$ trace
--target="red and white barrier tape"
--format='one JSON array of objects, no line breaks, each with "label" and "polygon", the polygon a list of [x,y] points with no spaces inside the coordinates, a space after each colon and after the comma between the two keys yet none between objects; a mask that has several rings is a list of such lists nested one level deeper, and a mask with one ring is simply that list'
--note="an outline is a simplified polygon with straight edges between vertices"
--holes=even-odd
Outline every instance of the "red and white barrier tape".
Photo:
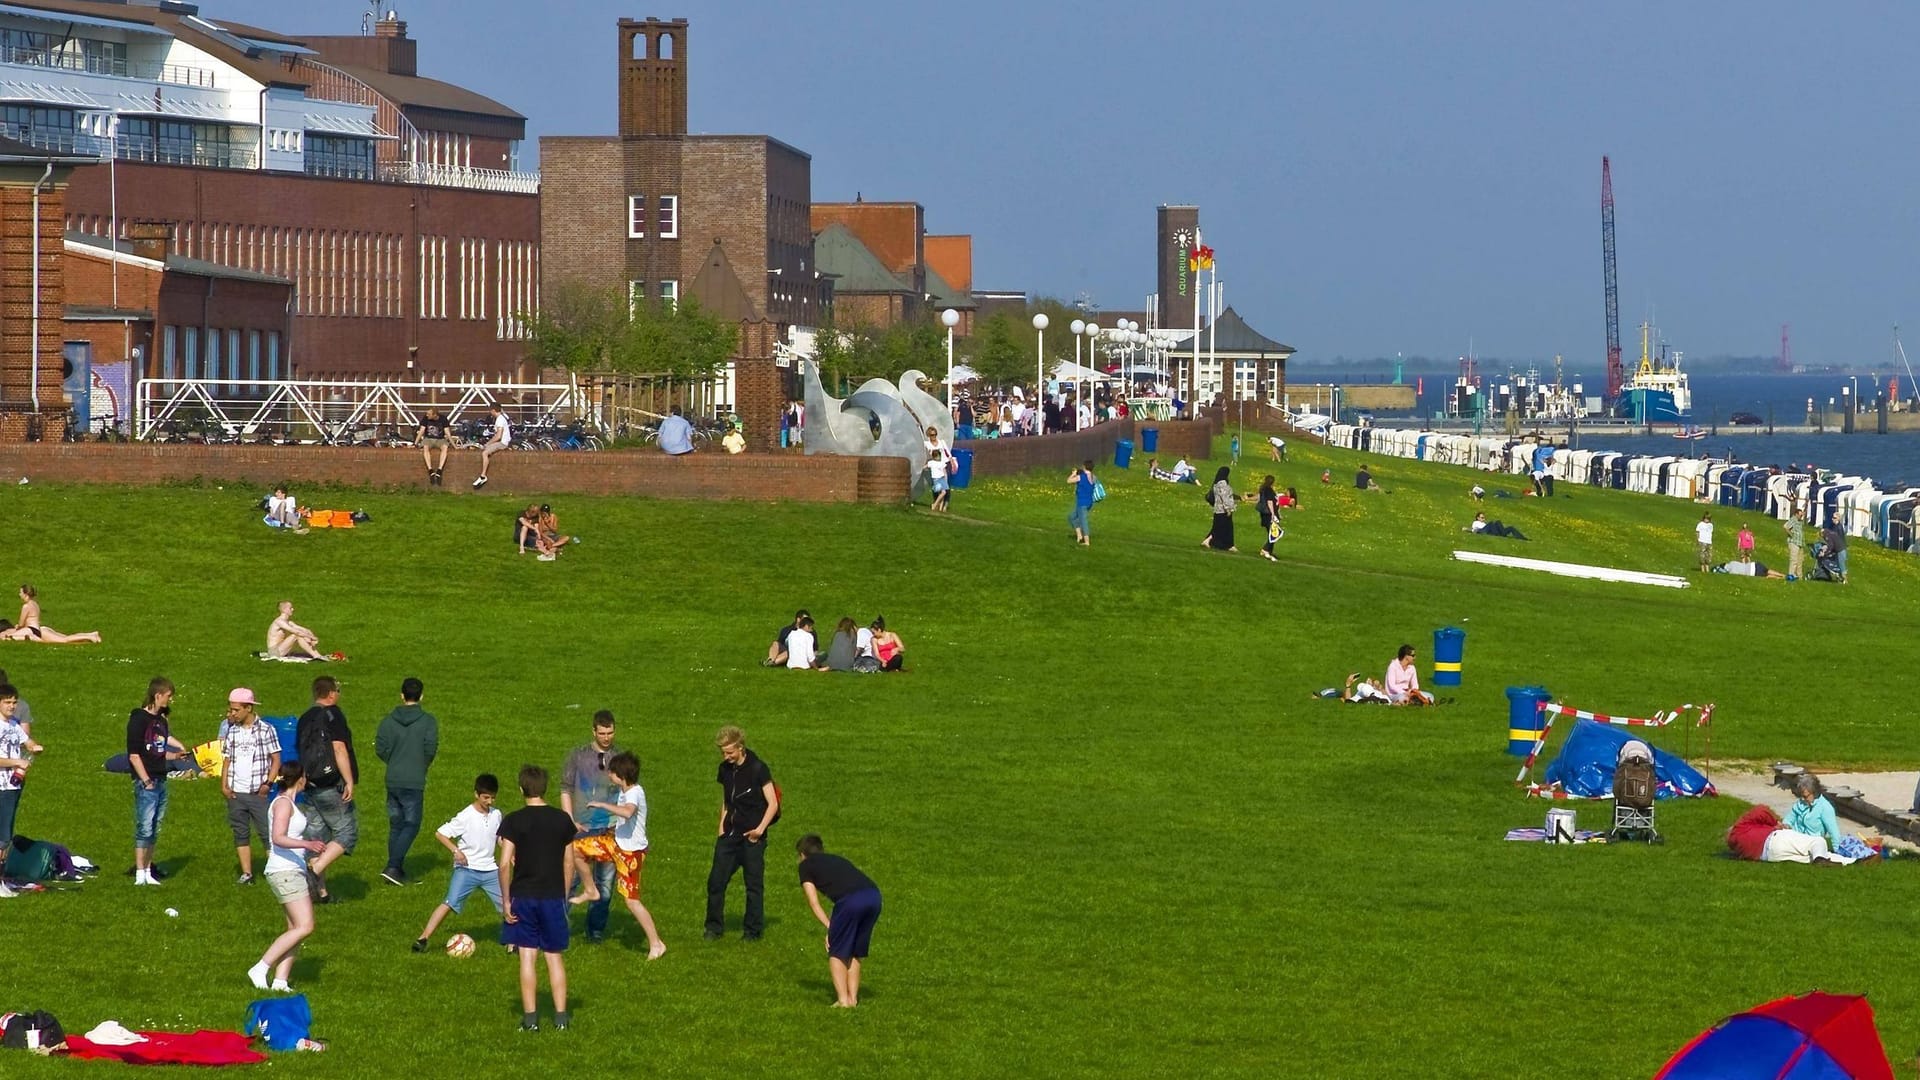
[{"label": "red and white barrier tape", "polygon": [[[1566,715],[1616,726],[1636,726],[1665,727],[1689,711],[1698,712],[1696,726],[1708,726],[1715,708],[1713,702],[1703,705],[1685,704],[1664,712],[1656,712],[1654,719],[1607,716],[1551,702],[1541,702],[1538,709],[1546,717],[1538,737],[1530,751],[1515,781],[1516,786],[1525,783],[1550,734],[1554,715]],[[1532,785],[1528,792],[1529,797],[1536,797],[1538,785]],[[1556,797],[1572,798],[1564,795]]]}]

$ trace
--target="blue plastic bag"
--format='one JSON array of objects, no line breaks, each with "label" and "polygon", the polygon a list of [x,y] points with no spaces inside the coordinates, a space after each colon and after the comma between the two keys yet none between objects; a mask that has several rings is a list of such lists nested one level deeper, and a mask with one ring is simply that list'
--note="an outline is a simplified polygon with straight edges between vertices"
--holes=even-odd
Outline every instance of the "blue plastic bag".
[{"label": "blue plastic bag", "polygon": [[248,1035],[262,1037],[270,1049],[277,1051],[294,1050],[301,1042],[309,1037],[312,1019],[309,1002],[303,993],[290,996],[256,1000],[249,1004],[243,1032]]}]

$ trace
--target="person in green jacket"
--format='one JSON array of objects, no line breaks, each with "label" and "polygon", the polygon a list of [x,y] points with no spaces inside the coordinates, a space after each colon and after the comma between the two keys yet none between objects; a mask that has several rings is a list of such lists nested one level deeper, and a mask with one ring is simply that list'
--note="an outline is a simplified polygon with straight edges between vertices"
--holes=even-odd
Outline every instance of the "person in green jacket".
[{"label": "person in green jacket", "polygon": [[395,886],[407,883],[402,863],[422,825],[427,774],[438,748],[438,720],[420,706],[425,687],[419,678],[408,677],[401,685],[402,704],[389,713],[378,727],[375,747],[377,756],[386,764],[387,813],[390,825],[387,862],[381,877]]}]

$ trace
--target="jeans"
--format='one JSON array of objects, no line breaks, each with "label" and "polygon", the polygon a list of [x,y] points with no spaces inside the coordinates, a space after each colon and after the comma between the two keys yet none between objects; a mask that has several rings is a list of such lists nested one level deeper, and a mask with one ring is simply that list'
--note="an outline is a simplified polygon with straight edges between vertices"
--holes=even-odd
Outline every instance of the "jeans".
[{"label": "jeans", "polygon": [[403,869],[403,860],[421,829],[424,810],[424,791],[420,789],[396,788],[388,787],[386,804],[389,826],[388,856],[386,869],[397,872]]},{"label": "jeans", "polygon": [[614,896],[615,863],[609,862],[588,862],[600,899],[588,905],[586,920],[586,929],[590,937],[605,934],[609,921],[612,901]]},{"label": "jeans", "polygon": [[1083,534],[1090,534],[1089,513],[1091,507],[1081,506],[1077,504],[1068,516],[1068,521],[1071,527]]},{"label": "jeans", "polygon": [[150,789],[135,779],[134,784],[134,844],[136,848],[151,850],[155,845],[158,832],[166,811],[168,784],[163,780],[156,780]]},{"label": "jeans", "polygon": [[746,899],[742,928],[746,936],[759,937],[764,931],[763,897],[764,891],[764,861],[766,839],[764,833],[760,842],[751,844],[744,836],[730,835],[717,837],[708,884],[708,899],[705,930],[711,934],[724,933],[724,908],[726,891],[736,870],[743,871]]},{"label": "jeans", "polygon": [[10,842],[14,832],[14,827],[21,791],[18,787],[8,790],[0,791],[0,861],[4,860],[7,846]]}]

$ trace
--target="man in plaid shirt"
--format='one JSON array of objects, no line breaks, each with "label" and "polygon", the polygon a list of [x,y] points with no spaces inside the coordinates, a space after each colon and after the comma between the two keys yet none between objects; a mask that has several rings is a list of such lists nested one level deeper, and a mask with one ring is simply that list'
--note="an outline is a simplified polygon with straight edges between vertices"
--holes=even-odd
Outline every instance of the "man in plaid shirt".
[{"label": "man in plaid shirt", "polygon": [[227,816],[235,841],[240,873],[237,884],[248,885],[254,881],[251,833],[257,833],[265,845],[271,847],[272,835],[267,799],[272,781],[280,774],[281,746],[275,729],[257,718],[255,696],[249,688],[237,688],[230,692],[225,732],[222,738],[222,790],[227,802]]}]

